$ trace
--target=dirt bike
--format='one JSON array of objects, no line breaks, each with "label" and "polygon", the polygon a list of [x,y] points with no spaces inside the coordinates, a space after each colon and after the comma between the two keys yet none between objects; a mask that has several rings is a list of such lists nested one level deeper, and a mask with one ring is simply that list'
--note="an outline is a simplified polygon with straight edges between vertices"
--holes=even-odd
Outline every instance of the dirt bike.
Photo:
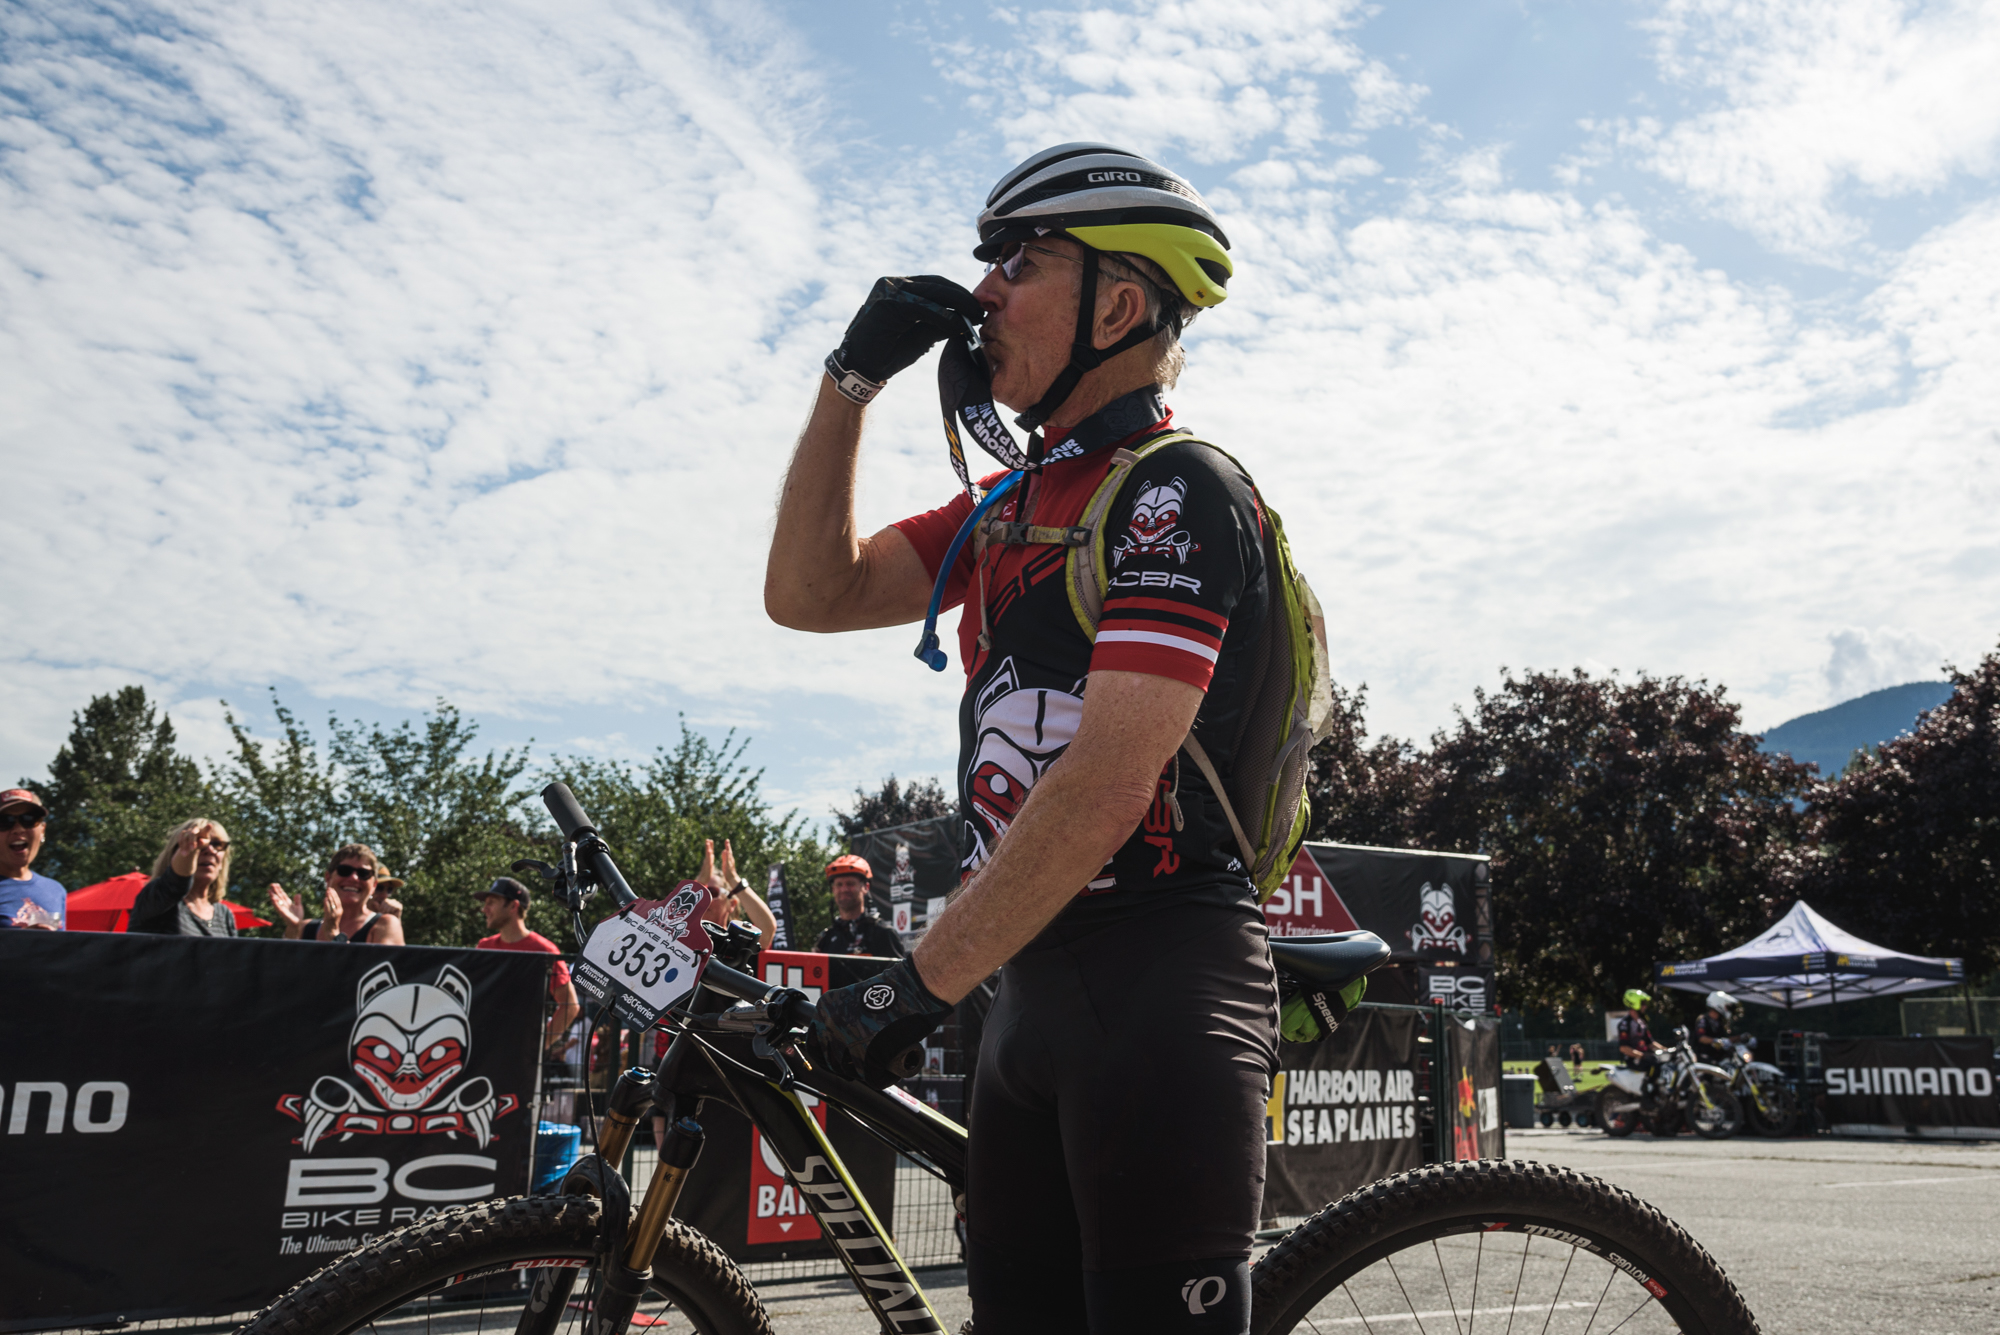
[{"label": "dirt bike", "polygon": [[1755,1037],[1745,1039],[1725,1038],[1727,1054],[1719,1064],[1730,1075],[1730,1088],[1741,1106],[1747,1128],[1759,1135],[1774,1137],[1790,1135],[1797,1126],[1800,1114],[1797,1096],[1781,1069],[1773,1064],[1754,1059]]},{"label": "dirt bike", "polygon": [[1744,1124],[1742,1106],[1729,1088],[1730,1076],[1723,1068],[1699,1060],[1691,1048],[1688,1030],[1683,1026],[1675,1029],[1672,1044],[1656,1047],[1650,1082],[1647,1071],[1606,1063],[1601,1066],[1609,1082],[1599,1095],[1598,1120],[1608,1135],[1620,1138],[1642,1128],[1657,1136],[1673,1136],[1684,1126],[1703,1138],[1720,1139],[1736,1134]]},{"label": "dirt bike", "polygon": [[[672,1215],[695,1170],[705,1134],[698,1118],[726,1109],[748,1117],[775,1153],[884,1332],[943,1335],[944,1327],[885,1223],[840,1158],[809,1104],[858,1121],[917,1167],[941,1179],[965,1211],[967,1130],[894,1086],[884,1090],[834,1076],[814,1053],[812,1006],[804,994],[754,977],[758,935],[740,924],[728,930],[706,925],[697,984],[663,1014],[673,1039],[655,1068],[626,1071],[609,1094],[596,1149],[572,1168],[558,1194],[467,1203],[376,1239],[303,1280],[248,1324],[242,1335],[327,1335],[459,1332],[606,1335],[683,1320],[699,1335],[773,1335],[771,1319],[750,1282],[715,1243]],[[1260,1335],[1356,1325],[1458,1329],[1484,1314],[1551,1333],[1672,1331],[1756,1335],[1756,1320],[1719,1266],[1681,1227],[1620,1188],[1569,1169],[1512,1159],[1430,1165],[1368,1184],[1294,1227],[1252,1267],[1252,1330]],[[583,937],[583,896],[603,887],[624,907],[636,899],[572,795],[558,783],[543,794],[564,835],[561,866],[545,870]],[[1370,933],[1271,940],[1281,992],[1337,989],[1387,958],[1387,947]],[[637,1207],[618,1166],[640,1119],[658,1113],[669,1125],[655,1175]],[[661,951],[647,951],[643,927],[618,914],[616,967],[665,978]]]}]

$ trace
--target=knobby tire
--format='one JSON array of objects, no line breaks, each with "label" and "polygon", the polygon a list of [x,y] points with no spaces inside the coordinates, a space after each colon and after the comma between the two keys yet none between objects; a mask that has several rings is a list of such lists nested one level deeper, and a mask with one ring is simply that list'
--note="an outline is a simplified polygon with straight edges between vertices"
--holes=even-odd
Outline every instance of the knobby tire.
[{"label": "knobby tire", "polygon": [[[451,1208],[420,1224],[410,1225],[343,1256],[300,1282],[246,1325],[239,1335],[342,1335],[369,1327],[407,1304],[445,1292],[455,1281],[485,1274],[511,1275],[520,1262],[592,1259],[599,1242],[599,1202],[594,1198],[541,1196],[489,1201]],[[727,1256],[702,1234],[675,1219],[662,1237],[653,1267],[650,1296],[670,1302],[675,1328],[685,1330],[683,1318],[698,1335],[774,1335],[770,1320],[751,1285]],[[481,1322],[496,1335],[513,1330],[511,1311],[502,1323]],[[577,1283],[573,1302],[587,1300],[588,1282]],[[563,1329],[582,1329],[581,1320],[564,1323]]]},{"label": "knobby tire", "polygon": [[[1610,1329],[1676,1329],[1686,1335],[1757,1335],[1756,1319],[1720,1267],[1693,1238],[1654,1207],[1615,1186],[1567,1168],[1519,1160],[1480,1160],[1428,1166],[1368,1184],[1309,1218],[1258,1261],[1252,1272],[1254,1334],[1265,1335],[1337,1329],[1392,1331],[1493,1329],[1531,1332],[1549,1328],[1565,1293],[1582,1295],[1565,1307],[1584,1309],[1591,1295],[1569,1285],[1602,1272],[1607,1292],[1615,1280],[1644,1308],[1654,1304],[1647,1320],[1633,1321],[1639,1310],[1596,1313],[1564,1310],[1564,1317],[1589,1315],[1598,1335]],[[1562,1278],[1554,1284],[1489,1287],[1459,1312],[1463,1294],[1450,1297],[1450,1321],[1412,1301],[1409,1316],[1387,1311],[1372,1323],[1349,1285],[1381,1261],[1430,1254],[1446,1238],[1493,1274],[1527,1273],[1529,1247],[1542,1246],[1536,1260],[1549,1276],[1560,1262]],[[1409,1262],[1396,1273],[1399,1288],[1408,1277]]]}]

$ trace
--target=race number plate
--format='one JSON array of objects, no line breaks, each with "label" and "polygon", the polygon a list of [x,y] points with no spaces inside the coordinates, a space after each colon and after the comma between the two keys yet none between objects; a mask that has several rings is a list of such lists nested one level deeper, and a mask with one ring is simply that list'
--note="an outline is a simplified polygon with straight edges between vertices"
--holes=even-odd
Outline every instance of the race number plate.
[{"label": "race number plate", "polygon": [[657,912],[626,911],[604,921],[592,933],[573,972],[577,983],[638,1028],[652,1027],[661,1014],[687,996],[695,986],[709,953],[687,944],[688,916],[663,919]]}]

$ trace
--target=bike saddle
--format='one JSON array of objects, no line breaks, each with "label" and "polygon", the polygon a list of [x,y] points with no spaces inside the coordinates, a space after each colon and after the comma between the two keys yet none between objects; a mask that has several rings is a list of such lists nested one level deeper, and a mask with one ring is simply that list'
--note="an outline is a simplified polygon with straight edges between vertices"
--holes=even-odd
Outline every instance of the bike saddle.
[{"label": "bike saddle", "polygon": [[1390,949],[1377,935],[1364,930],[1311,936],[1272,937],[1269,944],[1274,963],[1279,971],[1302,984],[1319,991],[1337,991],[1385,962],[1390,957]]}]

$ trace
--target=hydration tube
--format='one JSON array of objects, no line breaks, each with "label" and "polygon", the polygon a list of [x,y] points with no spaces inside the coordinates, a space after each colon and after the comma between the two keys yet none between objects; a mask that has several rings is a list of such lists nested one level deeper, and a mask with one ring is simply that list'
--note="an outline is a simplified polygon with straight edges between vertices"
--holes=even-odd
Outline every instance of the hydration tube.
[{"label": "hydration tube", "polygon": [[941,647],[936,627],[946,586],[961,550],[977,524],[994,503],[1017,484],[1024,474],[1017,471],[1010,473],[992,488],[973,510],[953,539],[940,566],[929,604],[922,637],[913,655],[935,671],[943,672],[949,660]]}]

